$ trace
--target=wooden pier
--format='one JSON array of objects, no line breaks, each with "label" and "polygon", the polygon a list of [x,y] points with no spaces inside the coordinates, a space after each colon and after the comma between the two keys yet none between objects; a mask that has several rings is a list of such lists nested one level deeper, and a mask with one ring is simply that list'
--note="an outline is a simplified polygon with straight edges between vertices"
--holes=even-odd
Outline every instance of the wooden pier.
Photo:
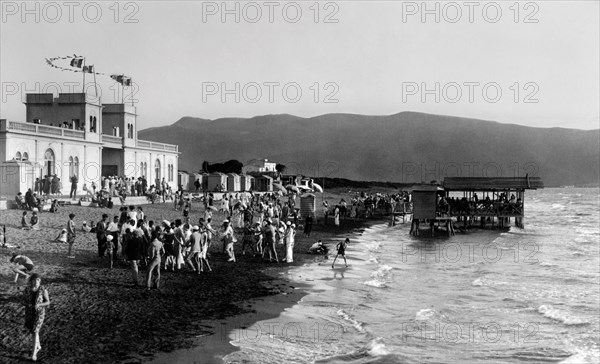
[{"label": "wooden pier", "polygon": [[494,178],[472,177],[453,177],[445,179],[443,185],[419,185],[413,187],[413,222],[411,228],[411,234],[418,235],[420,222],[425,222],[429,224],[433,237],[436,225],[445,224],[449,236],[454,234],[454,219],[464,227],[473,226],[474,222],[478,221],[481,228],[485,228],[487,225],[503,227],[508,225],[512,217],[515,221],[515,227],[524,228],[525,206],[525,190],[533,190],[544,187],[540,177],[498,177]]}]

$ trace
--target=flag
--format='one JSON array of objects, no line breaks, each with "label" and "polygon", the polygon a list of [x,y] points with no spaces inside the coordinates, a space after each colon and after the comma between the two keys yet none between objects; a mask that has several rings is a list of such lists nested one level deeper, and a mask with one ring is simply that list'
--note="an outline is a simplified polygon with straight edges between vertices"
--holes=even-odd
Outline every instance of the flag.
[{"label": "flag", "polygon": [[91,65],[87,66],[83,66],[83,72],[88,73],[94,73],[94,65]]},{"label": "flag", "polygon": [[111,75],[110,77],[114,80],[120,83],[125,86],[131,86],[132,82],[132,80],[130,77],[122,75]]},{"label": "flag", "polygon": [[81,68],[83,64],[83,58],[75,58],[71,60],[70,65],[72,67]]}]

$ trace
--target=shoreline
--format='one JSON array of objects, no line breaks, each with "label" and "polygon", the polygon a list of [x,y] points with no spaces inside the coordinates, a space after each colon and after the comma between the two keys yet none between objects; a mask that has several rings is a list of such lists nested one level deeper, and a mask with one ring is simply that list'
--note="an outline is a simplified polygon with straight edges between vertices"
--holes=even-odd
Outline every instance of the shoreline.
[{"label": "shoreline", "polygon": [[[263,273],[272,278],[272,280],[263,281],[263,285],[272,292],[276,290],[274,294],[252,298],[238,303],[241,306],[248,307],[250,312],[232,315],[219,320],[208,320],[202,325],[210,330],[196,337],[194,346],[169,352],[161,352],[156,354],[148,364],[190,363],[221,363],[226,356],[241,349],[237,346],[232,344],[230,338],[234,331],[238,331],[237,335],[246,340],[258,340],[264,335],[268,335],[268,331],[250,332],[249,327],[262,321],[272,320],[278,317],[286,310],[300,303],[303,297],[309,295],[310,284],[280,277],[291,269],[308,269],[312,266],[321,264],[330,258],[320,255],[310,260],[311,255],[294,253],[295,264],[280,268],[270,267],[262,268]],[[327,237],[327,240],[337,240],[344,239],[339,235],[346,234],[360,235],[370,226],[386,222],[383,220],[363,220],[355,222],[357,226],[346,226],[344,231],[334,232],[319,232]],[[301,262],[295,258],[302,255]],[[335,250],[331,246],[330,251]],[[323,229],[323,225],[318,225]]]},{"label": "shoreline", "polygon": [[[29,362],[30,337],[23,328],[23,309],[19,301],[19,293],[24,283],[22,277],[16,286],[8,261],[12,252],[17,251],[30,257],[36,266],[35,272],[41,273],[44,279],[42,283],[48,288],[52,304],[47,310],[45,322],[40,334],[43,348],[39,355],[41,361],[121,363],[145,362],[153,360],[155,354],[193,347],[197,344],[196,336],[206,331],[205,322],[254,313],[247,300],[277,296],[289,298],[286,291],[288,284],[266,273],[279,272],[315,261],[323,261],[323,257],[303,253],[317,240],[322,239],[325,243],[362,227],[369,220],[343,221],[339,227],[314,225],[311,238],[304,238],[302,231],[298,231],[295,247],[295,263],[270,264],[260,259],[237,254],[237,263],[229,264],[220,252],[221,244],[217,242],[211,246],[213,273],[200,275],[185,272],[177,273],[161,271],[161,291],[148,291],[131,285],[130,270],[121,262],[117,262],[112,270],[107,268],[107,261],[98,259],[95,234],[83,233],[80,228],[83,221],[98,221],[103,212],[115,216],[119,210],[81,207],[68,207],[55,214],[40,213],[41,230],[20,231],[19,223],[22,210],[3,210],[0,224],[6,224],[7,244],[20,245],[21,249],[0,249],[0,274],[5,278],[0,281],[0,316],[5,324],[0,330],[0,360],[9,363]],[[76,213],[77,238],[74,247],[76,259],[66,259],[66,245],[50,242],[64,226],[69,212]],[[141,205],[151,221],[179,218],[181,213],[172,210],[170,204],[158,205]],[[224,217],[215,214],[213,226],[218,226]],[[197,220],[201,211],[191,211],[191,221]],[[140,270],[140,282],[144,282],[146,271]],[[294,289],[293,296],[301,290]]]}]

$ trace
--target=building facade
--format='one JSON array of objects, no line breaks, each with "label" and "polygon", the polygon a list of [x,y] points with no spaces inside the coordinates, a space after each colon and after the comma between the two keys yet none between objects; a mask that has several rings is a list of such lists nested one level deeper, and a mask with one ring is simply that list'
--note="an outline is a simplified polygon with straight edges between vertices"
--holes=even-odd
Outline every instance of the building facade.
[{"label": "building facade", "polygon": [[254,159],[247,162],[242,168],[242,174],[245,174],[253,172],[276,172],[276,162],[269,162],[268,159]]},{"label": "building facade", "polygon": [[123,176],[127,178],[145,177],[149,186],[164,179],[175,191],[177,188],[178,146],[137,139],[137,116],[135,107],[123,104],[102,104],[100,98],[83,93],[60,93],[56,98],[52,93],[46,94],[27,94],[25,102],[26,108],[26,122],[19,122],[0,119],[0,163],[7,161],[30,161],[36,168],[40,179],[47,175],[59,177],[62,185],[62,194],[69,194],[71,177],[75,176],[78,180],[78,193],[82,193],[84,183],[89,187],[93,181],[99,187],[102,176]]}]

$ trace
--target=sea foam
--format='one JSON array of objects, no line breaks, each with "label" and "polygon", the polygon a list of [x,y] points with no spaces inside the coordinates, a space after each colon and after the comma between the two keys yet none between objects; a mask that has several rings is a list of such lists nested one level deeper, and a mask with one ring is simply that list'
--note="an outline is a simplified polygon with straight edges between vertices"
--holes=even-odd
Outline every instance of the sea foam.
[{"label": "sea foam", "polygon": [[538,312],[542,314],[546,317],[563,323],[566,325],[585,325],[589,323],[579,318],[573,316],[564,311],[555,308],[550,305],[542,305],[538,308]]}]

